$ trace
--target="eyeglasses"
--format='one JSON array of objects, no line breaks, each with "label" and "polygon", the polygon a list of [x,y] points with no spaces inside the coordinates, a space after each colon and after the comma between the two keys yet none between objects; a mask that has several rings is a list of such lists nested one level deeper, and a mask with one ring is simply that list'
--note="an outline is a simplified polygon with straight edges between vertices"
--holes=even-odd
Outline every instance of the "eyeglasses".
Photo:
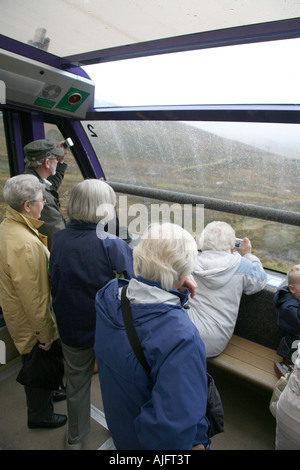
[{"label": "eyeglasses", "polygon": [[43,198],[40,200],[35,200],[29,201],[32,203],[39,202],[45,204],[46,204],[46,200],[47,199]]}]

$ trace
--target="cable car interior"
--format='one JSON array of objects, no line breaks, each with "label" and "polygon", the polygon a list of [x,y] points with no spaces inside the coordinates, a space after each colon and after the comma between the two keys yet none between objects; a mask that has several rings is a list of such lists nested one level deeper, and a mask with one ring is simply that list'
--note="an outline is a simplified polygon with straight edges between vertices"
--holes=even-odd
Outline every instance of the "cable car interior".
[{"label": "cable car interior", "polygon": [[[86,178],[103,178],[113,187],[118,197],[117,213],[135,241],[147,224],[152,206],[167,204],[176,220],[176,209],[181,215],[183,207],[191,207],[191,229],[195,234],[210,221],[222,220],[231,224],[239,238],[248,237],[252,243],[252,251],[261,261],[268,276],[267,284],[262,292],[242,297],[234,335],[225,353],[208,361],[208,369],[212,372],[220,392],[225,412],[225,432],[212,438],[211,450],[274,450],[276,423],[268,408],[273,387],[278,379],[273,366],[277,356],[277,313],[273,304],[274,292],[286,283],[286,273],[291,266],[300,263],[300,209],[298,196],[300,176],[300,98],[299,94],[300,0],[226,0],[222,1],[176,0],[86,0],[33,0],[29,2],[1,0],[0,35],[0,222],[5,218],[5,205],[2,194],[5,181],[10,177],[24,172],[24,146],[34,140],[46,138],[58,141],[71,138],[73,143],[67,158],[68,168],[59,192],[62,209],[65,213],[72,185]],[[0,313],[0,448],[4,450],[52,450],[64,448],[64,429],[33,430],[26,427],[26,406],[22,387],[15,379],[21,364],[19,356]],[[98,377],[94,374],[92,388],[92,428],[84,448],[88,450],[113,450],[114,446],[105,419]],[[55,407],[64,412],[66,404],[60,401]],[[142,206],[147,208],[145,218],[140,215]]]}]

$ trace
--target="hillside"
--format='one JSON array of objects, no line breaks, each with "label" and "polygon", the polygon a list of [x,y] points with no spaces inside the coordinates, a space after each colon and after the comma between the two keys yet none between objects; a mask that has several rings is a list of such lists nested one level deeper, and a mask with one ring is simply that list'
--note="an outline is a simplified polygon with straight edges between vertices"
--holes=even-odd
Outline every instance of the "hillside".
[{"label": "hillside", "polygon": [[[257,148],[215,135],[198,128],[175,122],[135,122],[92,122],[97,136],[91,139],[98,154],[108,180],[195,194],[216,198],[299,212],[300,208],[299,194],[300,160],[293,159],[265,152]],[[213,220],[225,220],[235,228],[238,237],[246,236],[251,239],[254,253],[260,257],[266,267],[284,272],[293,264],[300,263],[300,231],[298,227],[275,223],[267,221],[213,211],[206,211],[204,225]]]},{"label": "hillside", "polygon": [[298,193],[300,173],[300,161],[264,152],[254,147],[220,137],[192,126],[173,122],[131,122],[98,122],[95,128],[98,138],[92,141],[97,149],[105,172],[108,178],[114,181],[153,186],[153,187],[197,194],[224,199],[296,211],[300,211]]}]

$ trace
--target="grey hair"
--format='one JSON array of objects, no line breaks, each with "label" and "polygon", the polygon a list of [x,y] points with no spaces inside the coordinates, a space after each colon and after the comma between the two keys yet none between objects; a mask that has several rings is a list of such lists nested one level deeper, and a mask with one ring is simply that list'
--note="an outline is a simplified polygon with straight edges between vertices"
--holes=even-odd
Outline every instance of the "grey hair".
[{"label": "grey hair", "polygon": [[170,291],[175,282],[188,276],[193,270],[197,254],[197,245],[191,234],[176,224],[166,223],[161,224],[156,223],[149,226],[138,245],[133,250],[134,271],[137,276],[139,275],[150,280],[160,282],[163,289]]},{"label": "grey hair", "polygon": [[45,159],[34,160],[36,161],[31,161],[25,158],[26,167],[34,169],[41,167],[44,163],[45,161],[48,157],[43,158]]},{"label": "grey hair", "polygon": [[211,250],[216,251],[223,251],[232,250],[235,246],[235,232],[233,228],[227,223],[222,221],[215,221],[208,224],[202,232],[200,236],[199,243],[199,248],[203,251]]},{"label": "grey hair", "polygon": [[4,199],[7,204],[18,212],[22,212],[23,205],[26,200],[32,201],[38,199],[39,192],[43,192],[44,186],[38,179],[36,176],[28,174],[22,174],[13,177],[7,180],[4,186],[3,193]]},{"label": "grey hair", "polygon": [[115,214],[114,208],[116,204],[116,195],[112,187],[103,180],[93,179],[87,179],[79,183],[78,183],[72,188],[68,204],[67,211],[68,217],[72,220],[77,220],[90,223],[99,223],[97,222],[105,223],[114,218]]}]

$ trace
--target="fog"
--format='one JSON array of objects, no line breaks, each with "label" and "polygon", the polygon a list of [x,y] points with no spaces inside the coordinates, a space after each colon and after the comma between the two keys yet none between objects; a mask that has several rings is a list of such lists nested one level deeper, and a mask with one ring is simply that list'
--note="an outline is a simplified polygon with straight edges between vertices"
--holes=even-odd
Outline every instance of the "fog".
[{"label": "fog", "polygon": [[298,124],[257,123],[233,122],[194,122],[189,124],[220,136],[250,145],[258,148],[270,153],[278,154],[284,157],[300,159],[300,128]]},{"label": "fog", "polygon": [[[109,106],[191,105],[236,104],[300,104],[300,61],[294,59],[300,56],[300,38],[276,41],[205,49],[103,63],[84,67],[95,83],[96,89],[95,100],[96,106],[104,107]],[[190,123],[210,132],[254,146],[269,152],[292,158],[300,159],[300,134],[298,125],[249,123],[210,123]]]}]

